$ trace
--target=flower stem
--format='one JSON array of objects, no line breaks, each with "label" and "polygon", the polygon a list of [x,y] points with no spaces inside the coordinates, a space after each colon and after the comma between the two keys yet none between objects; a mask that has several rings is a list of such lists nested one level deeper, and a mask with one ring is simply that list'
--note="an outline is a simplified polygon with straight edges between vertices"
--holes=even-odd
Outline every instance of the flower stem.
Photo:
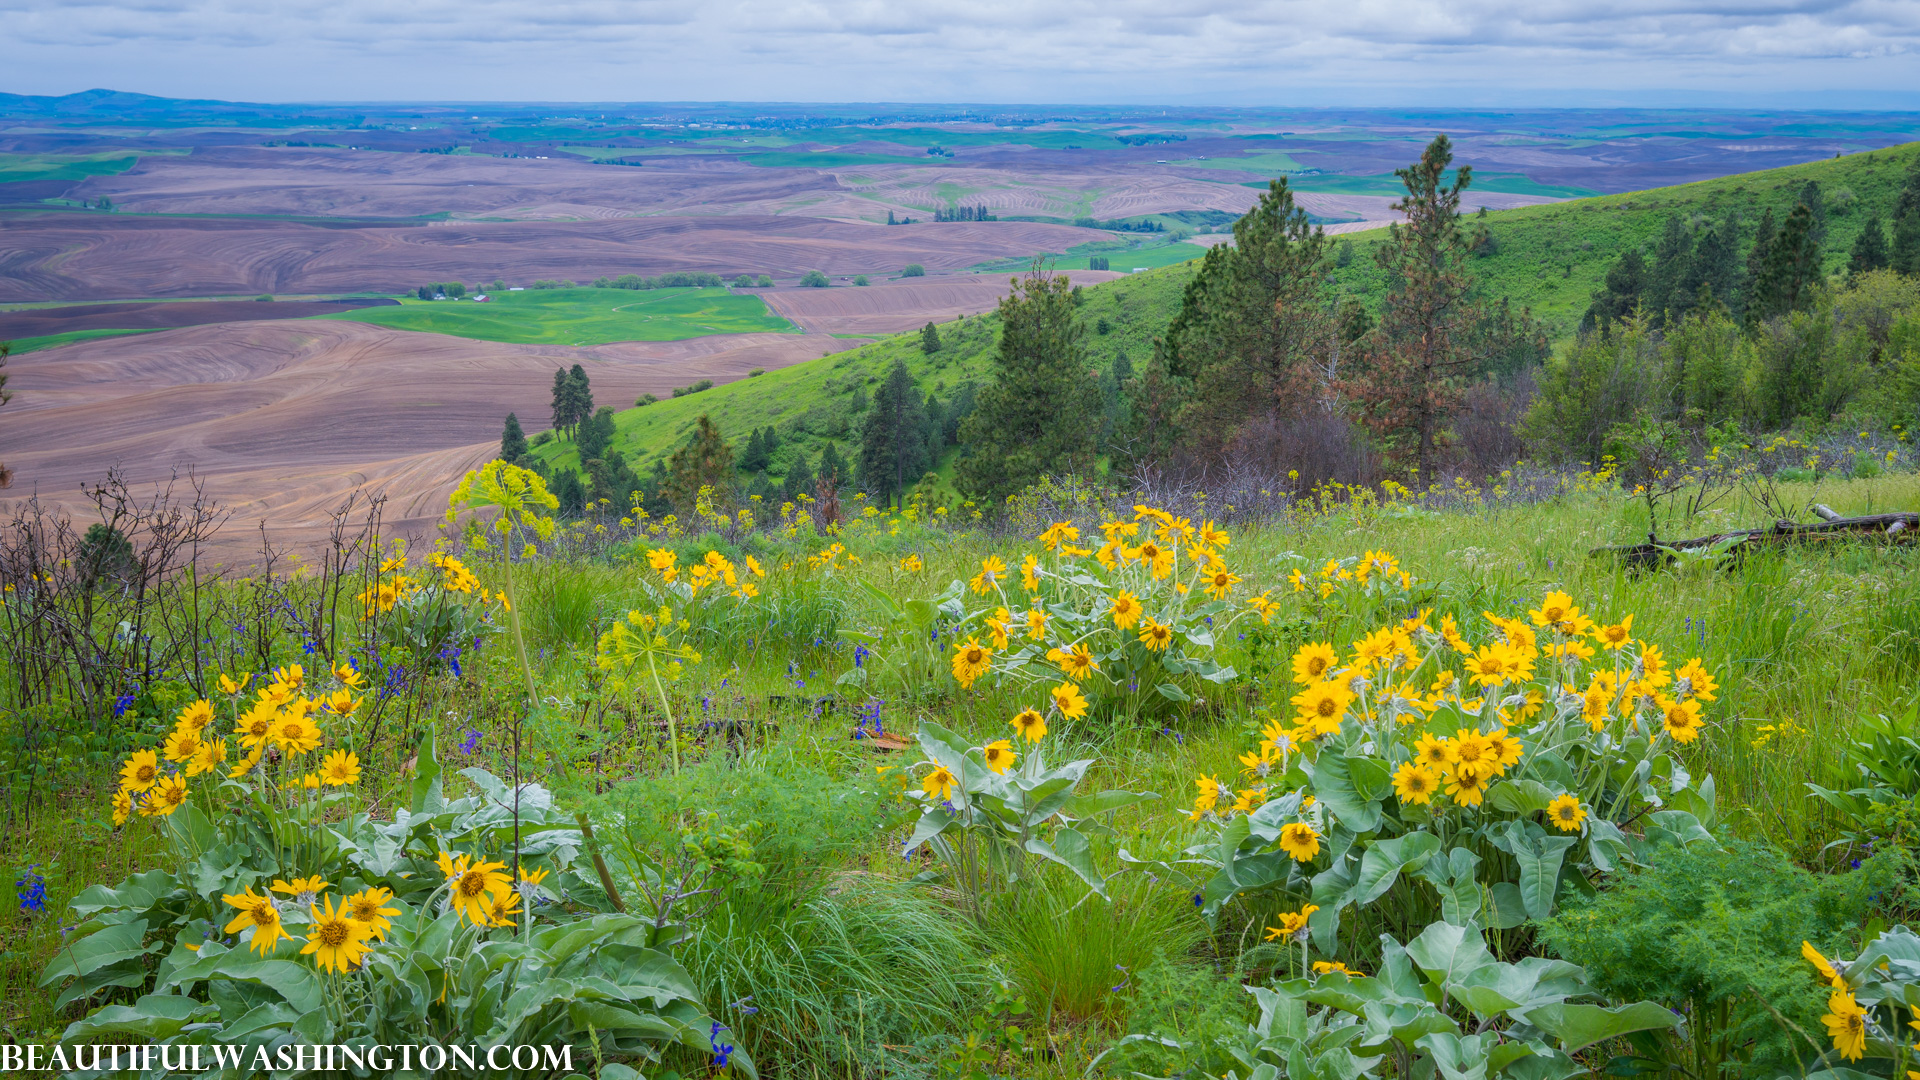
[{"label": "flower stem", "polygon": [[653,655],[650,649],[648,655],[650,674],[668,721],[674,771],[676,777],[680,771],[680,757],[678,748],[677,725],[658,673],[657,666]]}]

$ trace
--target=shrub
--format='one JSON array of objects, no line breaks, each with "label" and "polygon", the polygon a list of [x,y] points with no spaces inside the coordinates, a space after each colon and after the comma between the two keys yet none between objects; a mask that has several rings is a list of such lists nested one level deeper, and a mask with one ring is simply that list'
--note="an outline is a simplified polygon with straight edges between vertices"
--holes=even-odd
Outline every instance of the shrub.
[{"label": "shrub", "polygon": [[830,281],[824,273],[818,270],[810,270],[799,281],[799,286],[814,288],[825,288],[830,286]]},{"label": "shrub", "polygon": [[1694,1076],[1799,1074],[1812,1052],[1777,1017],[1818,1033],[1823,997],[1808,992],[1815,980],[1801,953],[1803,941],[1829,956],[1851,944],[1856,928],[1907,879],[1912,866],[1906,852],[1892,849],[1866,861],[1856,873],[1818,877],[1791,864],[1781,852],[1766,843],[1728,840],[1723,845],[1664,846],[1651,854],[1651,865],[1633,868],[1596,897],[1572,900],[1565,911],[1540,926],[1541,941],[1553,952],[1586,968],[1588,981],[1613,999],[1651,999],[1687,1015],[1692,1040],[1684,1043],[1673,1033],[1636,1039],[1640,1051]]},{"label": "shrub", "polygon": [[[643,393],[635,402],[635,407],[644,407],[659,401],[656,395],[649,393]],[[549,432],[541,434],[551,434]]]},{"label": "shrub", "polygon": [[923,265],[916,263],[905,266],[901,273],[901,277],[919,277],[925,275],[925,270]]}]

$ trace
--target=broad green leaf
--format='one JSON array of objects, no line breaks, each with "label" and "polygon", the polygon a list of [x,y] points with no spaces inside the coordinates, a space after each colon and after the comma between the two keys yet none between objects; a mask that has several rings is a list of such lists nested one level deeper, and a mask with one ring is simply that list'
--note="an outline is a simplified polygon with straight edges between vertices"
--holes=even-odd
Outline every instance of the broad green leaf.
[{"label": "broad green leaf", "polygon": [[1067,867],[1096,893],[1106,898],[1105,880],[1093,863],[1090,843],[1083,834],[1072,828],[1063,827],[1057,830],[1050,845],[1036,837],[1028,840],[1026,850]]},{"label": "broad green leaf", "polygon": [[430,726],[422,735],[416,749],[416,761],[414,775],[411,785],[411,812],[416,815],[436,812],[445,806],[441,783],[441,768],[437,758],[433,731]]},{"label": "broad green leaf", "polygon": [[1680,1024],[1680,1016],[1650,1000],[1612,1007],[1583,1004],[1550,1004],[1524,1010],[1515,1015],[1557,1039],[1566,1053],[1573,1054],[1596,1043],[1640,1031],[1672,1029]]},{"label": "broad green leaf", "polygon": [[1391,773],[1386,763],[1375,758],[1357,754],[1347,754],[1347,760],[1350,779],[1354,790],[1360,799],[1371,802],[1384,799],[1391,790]]},{"label": "broad green leaf", "polygon": [[1525,902],[1518,887],[1513,882],[1497,882],[1484,891],[1483,910],[1487,926],[1492,929],[1507,929],[1524,924],[1528,918]]},{"label": "broad green leaf", "polygon": [[1545,810],[1554,797],[1554,792],[1540,781],[1531,779],[1503,782],[1493,787],[1487,797],[1492,806],[1504,813],[1524,815]]},{"label": "broad green leaf", "polygon": [[75,913],[83,918],[104,910],[123,908],[145,913],[171,896],[180,886],[173,874],[158,869],[130,876],[117,887],[94,885],[82,891],[70,904]]},{"label": "broad green leaf", "polygon": [[142,945],[148,924],[142,919],[109,926],[80,938],[55,954],[42,975],[38,985],[45,986],[66,977],[87,974],[97,969],[142,955],[150,950]]},{"label": "broad green leaf", "polygon": [[1168,681],[1163,681],[1156,684],[1154,688],[1157,693],[1171,701],[1182,703],[1192,701],[1191,697],[1180,687],[1176,684]]},{"label": "broad green leaf", "polygon": [[1518,886],[1521,900],[1527,915],[1535,919],[1545,919],[1551,915],[1557,891],[1560,872],[1566,851],[1579,841],[1576,836],[1549,836],[1531,822],[1517,820],[1510,823],[1505,838],[1507,848],[1516,860],[1520,873]]},{"label": "broad green leaf", "polygon": [[190,1023],[212,1021],[218,1013],[214,1006],[176,995],[150,994],[140,998],[132,1006],[118,1005],[104,1007],[87,1017],[68,1026],[62,1037],[63,1041],[69,1043],[111,1034],[133,1035],[156,1042],[176,1036]]},{"label": "broad green leaf", "polygon": [[1415,832],[1388,840],[1374,841],[1363,855],[1353,889],[1353,901],[1363,905],[1371,904],[1391,889],[1401,873],[1418,871],[1439,849],[1442,841],[1436,834],[1425,832]]},{"label": "broad green leaf", "polygon": [[1361,797],[1354,786],[1348,757],[1335,753],[1321,753],[1311,767],[1313,794],[1339,821],[1356,834],[1368,833],[1379,827],[1382,817],[1381,806]]},{"label": "broad green leaf", "polygon": [[1469,974],[1491,961],[1480,927],[1472,922],[1460,927],[1443,921],[1430,925],[1406,947],[1406,955],[1438,986],[1466,983]]}]

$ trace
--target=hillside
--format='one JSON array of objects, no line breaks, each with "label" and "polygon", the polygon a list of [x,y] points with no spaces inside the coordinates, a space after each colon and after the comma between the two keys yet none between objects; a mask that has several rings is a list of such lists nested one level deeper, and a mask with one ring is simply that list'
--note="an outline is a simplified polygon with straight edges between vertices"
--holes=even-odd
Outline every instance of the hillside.
[{"label": "hillside", "polygon": [[[1783,219],[1809,180],[1819,181],[1829,213],[1825,255],[1829,274],[1843,270],[1852,244],[1871,214],[1888,221],[1895,197],[1920,143],[1897,148],[1678,186],[1491,213],[1483,219],[1494,239],[1494,250],[1472,264],[1484,292],[1533,309],[1557,340],[1569,338],[1608,269],[1621,254],[1636,247],[1650,253],[1671,215],[1682,214],[1695,228],[1739,214],[1741,259],[1765,209]],[[895,357],[903,358],[923,389],[941,393],[985,375],[998,320],[990,313],[941,326],[945,348],[930,356],[921,353],[918,334],[905,334],[772,373],[619,413],[617,446],[642,469],[671,452],[701,413],[711,414],[729,439],[742,439],[755,427],[773,425],[786,443],[816,457],[829,439],[845,445],[854,431],[851,404],[855,387],[875,384]],[[1196,264],[1189,261],[1083,289],[1090,354],[1104,371],[1122,353],[1138,368],[1179,304],[1180,293]],[[1349,262],[1334,272],[1335,287],[1373,303],[1387,284],[1371,253],[1386,237],[1377,231],[1338,238],[1334,250],[1351,243]],[[578,464],[572,445],[550,443],[537,451],[546,461]],[[776,456],[776,474],[794,450]],[[1096,332],[1103,318],[1110,332]]]},{"label": "hillside", "polygon": [[[669,454],[703,413],[710,414],[730,441],[738,442],[755,428],[771,425],[781,432],[783,447],[775,458],[777,476],[799,447],[815,460],[828,441],[837,442],[844,454],[854,430],[851,407],[856,387],[876,385],[896,357],[904,361],[923,389],[944,395],[967,381],[984,379],[997,339],[998,316],[992,312],[939,325],[943,348],[930,355],[921,352],[919,332],[895,335],[861,347],[685,396],[619,412],[616,423],[616,447],[641,469]],[[1089,353],[1104,371],[1121,354],[1137,367],[1149,357],[1152,342],[1175,312],[1192,264],[1181,264],[1082,289]],[[578,456],[571,443],[551,442],[534,450],[544,460],[578,467]],[[1097,332],[1103,319],[1109,332]]]},{"label": "hillside", "polygon": [[[1766,209],[1783,221],[1808,180],[1819,182],[1827,209],[1828,232],[1823,248],[1829,275],[1844,269],[1853,244],[1869,216],[1877,214],[1886,224],[1907,169],[1920,150],[1920,142],[1899,147],[1676,186],[1489,213],[1484,220],[1495,242],[1495,253],[1476,259],[1473,267],[1487,295],[1510,297],[1515,305],[1531,307],[1557,340],[1571,335],[1608,270],[1621,255],[1636,246],[1649,255],[1671,216],[1680,213],[1696,229],[1738,213],[1742,227],[1737,249],[1743,262],[1757,225]],[[1385,289],[1386,278],[1372,260],[1372,249],[1386,238],[1382,231],[1354,235],[1351,263],[1335,273],[1335,281],[1349,294],[1374,299]]]}]

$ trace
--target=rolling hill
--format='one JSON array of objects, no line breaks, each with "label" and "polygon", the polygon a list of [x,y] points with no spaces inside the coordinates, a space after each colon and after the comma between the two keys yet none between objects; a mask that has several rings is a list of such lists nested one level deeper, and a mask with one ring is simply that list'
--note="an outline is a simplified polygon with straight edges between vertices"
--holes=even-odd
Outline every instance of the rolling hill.
[{"label": "rolling hill", "polygon": [[[1824,258],[1830,275],[1843,270],[1851,247],[1870,215],[1888,219],[1900,185],[1920,146],[1916,144],[1690,184],[1491,213],[1482,219],[1494,239],[1493,251],[1473,261],[1483,292],[1533,309],[1558,340],[1568,339],[1610,266],[1629,249],[1650,250],[1673,214],[1695,227],[1737,215],[1742,224],[1740,247],[1743,257],[1764,210],[1784,218],[1809,180],[1820,183],[1829,214]],[[924,390],[944,393],[971,379],[984,378],[996,339],[998,318],[992,312],[942,325],[943,349],[931,355],[921,352],[917,333],[900,334],[849,351],[618,414],[616,445],[643,469],[672,452],[702,413],[710,414],[730,439],[741,440],[754,428],[770,425],[781,431],[784,443],[816,456],[828,440],[845,445],[857,429],[851,409],[855,388],[875,385],[896,357],[905,361]],[[1151,344],[1177,309],[1182,289],[1197,264],[1189,261],[1083,289],[1090,355],[1104,369],[1122,354],[1137,368],[1150,356]],[[1383,293],[1387,280],[1371,256],[1387,235],[1377,230],[1336,240],[1352,246],[1347,263],[1332,275],[1337,289],[1371,303]],[[571,443],[551,442],[537,452],[553,464],[578,465]]]}]

